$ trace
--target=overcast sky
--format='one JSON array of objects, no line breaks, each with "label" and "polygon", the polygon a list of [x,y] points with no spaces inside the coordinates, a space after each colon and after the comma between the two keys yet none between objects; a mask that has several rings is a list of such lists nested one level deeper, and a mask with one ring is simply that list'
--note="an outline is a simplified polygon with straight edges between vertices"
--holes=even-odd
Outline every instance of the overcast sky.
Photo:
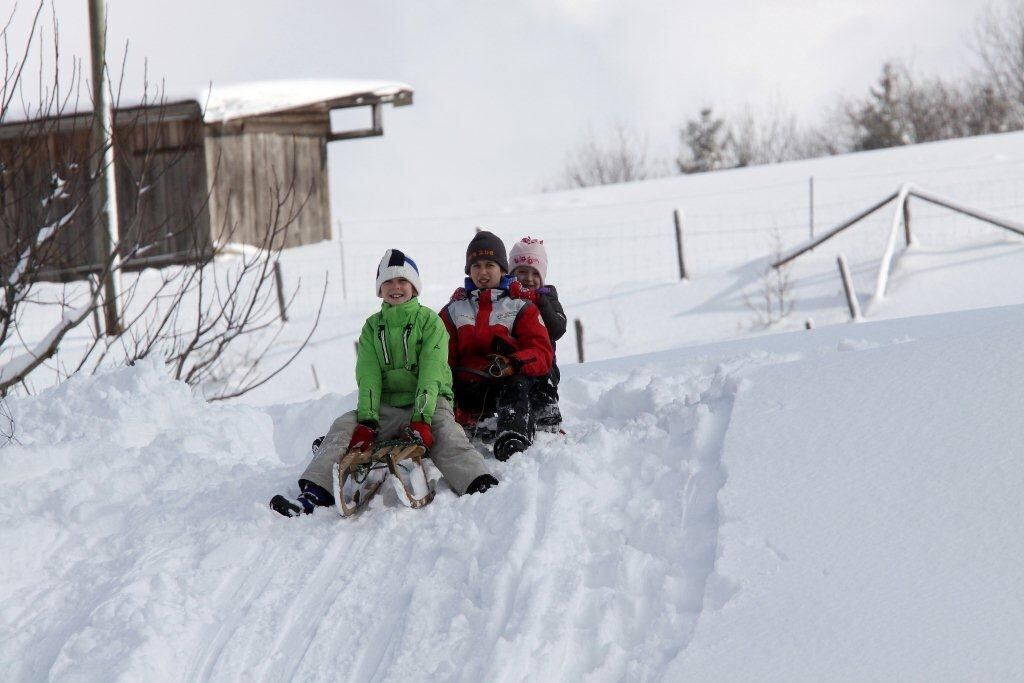
[{"label": "overcast sky", "polygon": [[[334,218],[405,214],[428,207],[519,195],[536,191],[556,177],[567,152],[584,138],[588,127],[600,133],[618,121],[646,135],[651,156],[667,165],[678,149],[676,128],[705,105],[727,112],[772,99],[783,101],[807,123],[840,95],[859,96],[875,80],[886,57],[902,58],[924,75],[961,75],[970,69],[972,27],[989,2],[981,0],[680,0],[672,1],[616,0],[395,0],[201,1],[109,0],[109,49],[118,59],[128,41],[126,90],[142,90],[143,64],[174,93],[205,85],[292,78],[368,78],[408,82],[415,90],[415,106],[384,111],[385,137],[330,144]],[[54,0],[63,53],[88,58],[88,0]],[[12,49],[24,40],[32,2],[21,0],[11,31]]]}]

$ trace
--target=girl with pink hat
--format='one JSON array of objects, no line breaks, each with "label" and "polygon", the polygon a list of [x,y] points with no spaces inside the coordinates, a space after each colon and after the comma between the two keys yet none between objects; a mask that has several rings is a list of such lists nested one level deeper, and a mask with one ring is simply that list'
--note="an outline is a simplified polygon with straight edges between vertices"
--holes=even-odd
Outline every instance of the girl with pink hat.
[{"label": "girl with pink hat", "polygon": [[[516,242],[509,253],[509,267],[518,282],[508,288],[511,296],[531,300],[539,309],[554,349],[556,341],[564,335],[567,325],[567,319],[554,286],[546,283],[548,259],[543,241],[527,236]],[[558,431],[562,420],[558,404],[559,397],[557,387],[561,376],[554,358],[550,373],[534,383],[530,394],[531,410],[536,428],[548,431]]]}]

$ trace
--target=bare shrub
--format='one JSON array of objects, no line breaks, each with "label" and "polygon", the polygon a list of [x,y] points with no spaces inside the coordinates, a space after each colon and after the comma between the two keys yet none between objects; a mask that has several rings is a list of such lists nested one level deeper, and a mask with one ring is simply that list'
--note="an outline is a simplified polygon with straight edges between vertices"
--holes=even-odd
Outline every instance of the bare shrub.
[{"label": "bare shrub", "polygon": [[1001,8],[992,6],[983,14],[975,29],[973,46],[981,62],[981,73],[987,86],[991,89],[991,96],[1008,106],[1012,129],[1024,128],[1024,1],[1012,0]]},{"label": "bare shrub", "polygon": [[[743,303],[754,313],[754,327],[768,328],[781,321],[790,315],[795,305],[793,290],[794,284],[791,271],[792,261],[778,268],[767,266],[754,287],[742,290]],[[775,229],[772,236],[774,247],[767,263],[770,264],[781,260],[783,249],[781,233]]]},{"label": "bare shrub", "polygon": [[730,131],[732,161],[738,167],[775,163],[793,160],[801,158],[800,131],[796,116],[785,107],[781,101],[777,98],[760,111],[749,105],[745,106]]},{"label": "bare shrub", "polygon": [[617,123],[605,134],[599,135],[589,128],[583,141],[574,149],[568,153],[557,185],[562,188],[578,188],[643,180],[654,176],[653,166],[648,158],[646,139],[622,123]]},{"label": "bare shrub", "polygon": [[[19,387],[28,390],[28,377],[45,368],[59,380],[79,372],[94,372],[107,365],[129,364],[149,356],[161,357],[173,375],[212,400],[237,396],[254,389],[285,368],[303,349],[316,328],[326,292],[326,282],[314,323],[298,349],[281,363],[269,364],[267,353],[280,334],[299,287],[287,296],[283,310],[278,307],[273,273],[289,230],[311,194],[277,178],[272,189],[270,218],[260,241],[237,256],[227,252],[235,226],[226,226],[217,242],[211,242],[208,225],[198,220],[209,198],[174,215],[147,216],[140,208],[148,191],[184,157],[163,155],[158,164],[152,150],[161,148],[160,125],[163,119],[163,96],[144,97],[133,118],[115,130],[114,151],[124,163],[128,192],[124,200],[129,218],[108,254],[98,249],[94,238],[99,226],[93,191],[102,180],[104,146],[92,142],[87,117],[70,116],[77,108],[78,72],[72,74],[72,90],[62,90],[56,59],[53,73],[46,77],[40,67],[37,108],[23,108],[17,135],[0,140],[0,398]],[[0,123],[13,118],[13,103],[23,87],[25,61],[44,7],[40,2],[23,55],[12,61],[6,48],[0,102]],[[127,281],[115,304],[124,314],[120,327],[102,329],[96,312],[103,304],[103,289],[94,285],[113,273]],[[147,254],[168,243],[185,245],[184,264],[128,276],[125,270],[145,266]],[[118,141],[140,130],[148,135],[151,128],[154,136],[146,152],[128,161]],[[48,312],[47,332],[38,335],[38,318]],[[64,340],[74,332],[79,346],[65,349]],[[90,319],[97,321],[83,345],[81,339]],[[83,262],[89,265],[68,271],[67,264]],[[10,21],[0,37],[7,46]],[[55,278],[73,281],[47,282]]]},{"label": "bare shrub", "polygon": [[7,403],[5,398],[0,397],[0,448],[4,447],[13,443],[17,443],[16,434],[16,421]]}]

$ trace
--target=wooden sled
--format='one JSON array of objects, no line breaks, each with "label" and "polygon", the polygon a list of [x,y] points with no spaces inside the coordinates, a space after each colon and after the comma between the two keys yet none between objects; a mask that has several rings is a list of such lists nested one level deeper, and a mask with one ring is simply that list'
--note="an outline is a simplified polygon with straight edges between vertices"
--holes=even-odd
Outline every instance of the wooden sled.
[{"label": "wooden sled", "polygon": [[401,440],[378,441],[372,451],[353,450],[346,453],[333,469],[333,484],[335,500],[339,513],[345,517],[352,516],[368,504],[378,491],[389,473],[393,474],[393,485],[400,501],[410,508],[421,508],[433,500],[435,492],[428,485],[423,467],[422,458],[426,450],[422,444]]}]

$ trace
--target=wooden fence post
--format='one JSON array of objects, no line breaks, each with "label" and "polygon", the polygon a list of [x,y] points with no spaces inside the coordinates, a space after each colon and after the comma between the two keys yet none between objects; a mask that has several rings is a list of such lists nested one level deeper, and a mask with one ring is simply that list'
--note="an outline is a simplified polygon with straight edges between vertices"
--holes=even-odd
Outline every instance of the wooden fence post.
[{"label": "wooden fence post", "polygon": [[578,363],[584,363],[583,327],[581,319],[576,318],[574,322],[576,335],[576,340],[578,359]]},{"label": "wooden fence post", "polygon": [[909,195],[904,199],[903,210],[903,215],[904,229],[906,244],[909,247],[912,241],[911,225],[910,221],[911,217],[910,206],[910,196]]},{"label": "wooden fence post", "polygon": [[841,254],[837,256],[837,261],[847,301],[851,319],[856,321],[861,319],[861,314],[858,300],[852,283],[852,279],[844,255]]},{"label": "wooden fence post", "polygon": [[282,322],[288,322],[285,303],[283,279],[280,263],[279,261],[274,261],[274,273],[279,311]]},{"label": "wooden fence post", "polygon": [[809,180],[809,226],[810,240],[814,239],[815,210],[814,203],[814,178],[812,174]]},{"label": "wooden fence post", "polygon": [[343,233],[343,225],[341,221],[337,221],[338,231],[338,236],[341,266],[341,275],[342,287],[343,301],[347,301],[347,293],[346,274],[344,248]]},{"label": "wooden fence post", "polygon": [[[97,305],[93,307],[92,315],[97,337],[103,333],[103,327],[102,327],[99,315],[99,310],[101,299],[97,297]],[[98,276],[89,273],[88,278],[90,285],[91,294],[95,295],[97,291],[101,286]]]},{"label": "wooden fence post", "polygon": [[114,140],[114,114],[107,97],[108,86],[106,54],[107,20],[105,0],[90,0],[88,4],[92,85],[92,144],[96,148],[91,172],[96,181],[91,189],[94,210],[99,210],[93,230],[98,263],[110,263],[102,277],[105,335],[114,336],[124,331],[120,308],[122,304],[121,271],[121,258],[119,254],[120,232],[118,211]]},{"label": "wooden fence post", "polygon": [[685,265],[684,256],[682,228],[682,216],[680,211],[677,207],[673,212],[679,272],[681,281],[687,279],[687,275]]}]

